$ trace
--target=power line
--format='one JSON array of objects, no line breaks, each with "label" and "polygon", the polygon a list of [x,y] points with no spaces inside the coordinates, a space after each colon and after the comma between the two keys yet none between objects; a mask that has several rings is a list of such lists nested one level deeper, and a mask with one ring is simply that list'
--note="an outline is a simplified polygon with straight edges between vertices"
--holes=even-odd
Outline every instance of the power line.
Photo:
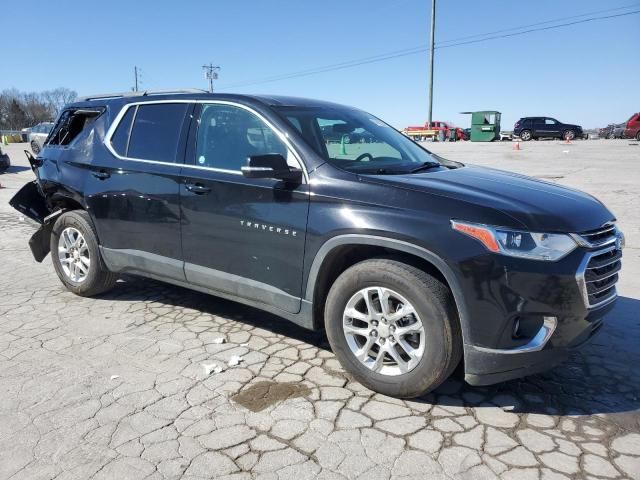
[{"label": "power line", "polygon": [[456,42],[464,40],[507,32],[511,32],[515,30],[520,30],[524,28],[528,28],[568,20],[604,13],[607,13],[631,8],[640,6],[640,3],[636,2],[634,3],[615,8],[611,8],[589,12],[584,14],[561,17],[540,22],[504,29],[478,34],[447,40],[442,40],[438,42],[439,45]]},{"label": "power line", "polygon": [[438,46],[435,48],[447,48],[492,40],[495,39],[506,38],[528,34],[529,33],[543,31],[566,27],[589,22],[599,20],[617,18],[640,13],[640,9],[635,11],[612,15],[596,17],[550,26],[537,28],[506,34],[491,36],[481,39],[455,43],[442,46]]},{"label": "power line", "polygon": [[[282,80],[302,77],[322,73],[365,65],[425,52],[429,48],[424,44],[416,46],[402,49],[386,53],[319,67],[261,79],[253,81],[241,82],[225,86],[224,89],[234,88],[274,82]],[[477,35],[475,36],[485,35],[486,37],[473,40],[451,43],[446,45],[436,44],[435,49],[447,48],[478,43],[502,38],[506,38],[523,35],[539,31],[543,31],[567,27],[588,22],[623,17],[640,13],[640,9],[634,11],[611,15],[594,17],[545,27],[533,28],[524,31],[494,35],[490,33]],[[588,14],[586,14],[566,18],[578,18]],[[462,40],[470,37],[462,37],[457,40]],[[619,10],[621,8],[616,8],[608,11]],[[550,22],[540,22],[537,24],[542,24]],[[456,40],[451,40],[447,42],[455,42]]]}]

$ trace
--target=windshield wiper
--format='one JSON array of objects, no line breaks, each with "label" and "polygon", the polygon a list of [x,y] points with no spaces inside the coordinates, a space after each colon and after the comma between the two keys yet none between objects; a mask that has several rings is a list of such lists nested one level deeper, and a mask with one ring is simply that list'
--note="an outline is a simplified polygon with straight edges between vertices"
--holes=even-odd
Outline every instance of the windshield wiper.
[{"label": "windshield wiper", "polygon": [[428,161],[426,162],[425,162],[421,165],[409,171],[411,172],[408,173],[415,173],[421,171],[439,167],[443,166],[442,165],[441,163],[432,161]]}]

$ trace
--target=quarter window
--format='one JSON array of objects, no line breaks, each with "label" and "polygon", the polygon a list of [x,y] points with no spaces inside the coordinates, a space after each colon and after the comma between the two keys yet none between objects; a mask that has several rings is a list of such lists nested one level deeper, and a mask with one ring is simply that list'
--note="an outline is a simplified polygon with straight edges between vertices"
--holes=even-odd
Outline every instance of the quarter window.
[{"label": "quarter window", "polygon": [[123,156],[127,156],[127,147],[133,119],[135,115],[136,107],[130,107],[126,112],[119,123],[111,139],[112,146],[119,155]]},{"label": "quarter window", "polygon": [[[65,146],[70,145],[80,134],[88,132],[89,128],[102,112],[103,108],[97,109],[69,109],[62,112],[56,123],[52,133],[46,145]],[[36,133],[39,133],[36,128]]]},{"label": "quarter window", "polygon": [[278,153],[285,157],[291,166],[299,167],[294,158],[290,157],[286,146],[269,126],[254,114],[242,108],[230,105],[216,104],[202,105],[197,137],[196,166],[202,166],[237,171],[247,164],[248,157],[257,155]]},{"label": "quarter window", "polygon": [[[188,107],[188,103],[164,103],[160,104],[139,104],[131,132],[126,156],[130,158],[166,162],[176,162],[178,142]],[[121,146],[123,141],[119,140]]]}]

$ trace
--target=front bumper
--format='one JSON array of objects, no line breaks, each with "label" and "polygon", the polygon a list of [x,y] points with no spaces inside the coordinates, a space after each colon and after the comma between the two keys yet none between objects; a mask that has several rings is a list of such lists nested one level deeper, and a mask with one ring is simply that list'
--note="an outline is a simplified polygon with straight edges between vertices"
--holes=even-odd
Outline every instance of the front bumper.
[{"label": "front bumper", "polygon": [[571,343],[563,346],[554,346],[546,343],[553,337],[553,332],[541,348],[534,347],[530,349],[496,350],[470,345],[465,345],[465,379],[469,384],[478,386],[489,385],[542,372],[551,368],[565,361],[573,350],[588,342],[600,329],[603,324],[603,318],[613,307],[616,299],[591,312],[584,320],[584,328],[574,339]]},{"label": "front bumper", "polygon": [[[468,311],[471,316],[464,338],[465,379],[472,385],[486,385],[541,372],[567,359],[571,351],[588,341],[602,326],[603,318],[613,307],[616,298],[615,283],[620,266],[620,251],[617,245],[594,248],[579,248],[558,262],[543,262],[517,259],[501,256],[482,256],[464,261],[460,265]],[[605,289],[607,279],[613,280],[613,285]],[[612,270],[599,270],[599,265],[612,264],[603,268]],[[525,334],[515,335],[516,331]]]}]

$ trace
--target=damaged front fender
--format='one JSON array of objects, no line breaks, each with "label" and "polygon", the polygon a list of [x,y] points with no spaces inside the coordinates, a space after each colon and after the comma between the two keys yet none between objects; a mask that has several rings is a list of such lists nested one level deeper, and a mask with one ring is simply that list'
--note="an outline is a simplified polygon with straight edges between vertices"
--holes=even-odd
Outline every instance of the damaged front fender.
[{"label": "damaged front fender", "polygon": [[51,212],[36,180],[32,181],[23,186],[13,198],[8,202],[11,206],[27,217],[33,220],[41,225],[39,229],[33,234],[29,241],[29,245],[34,259],[38,262],[42,262],[50,251],[50,241],[51,231],[55,220],[64,210],[62,209]]}]

